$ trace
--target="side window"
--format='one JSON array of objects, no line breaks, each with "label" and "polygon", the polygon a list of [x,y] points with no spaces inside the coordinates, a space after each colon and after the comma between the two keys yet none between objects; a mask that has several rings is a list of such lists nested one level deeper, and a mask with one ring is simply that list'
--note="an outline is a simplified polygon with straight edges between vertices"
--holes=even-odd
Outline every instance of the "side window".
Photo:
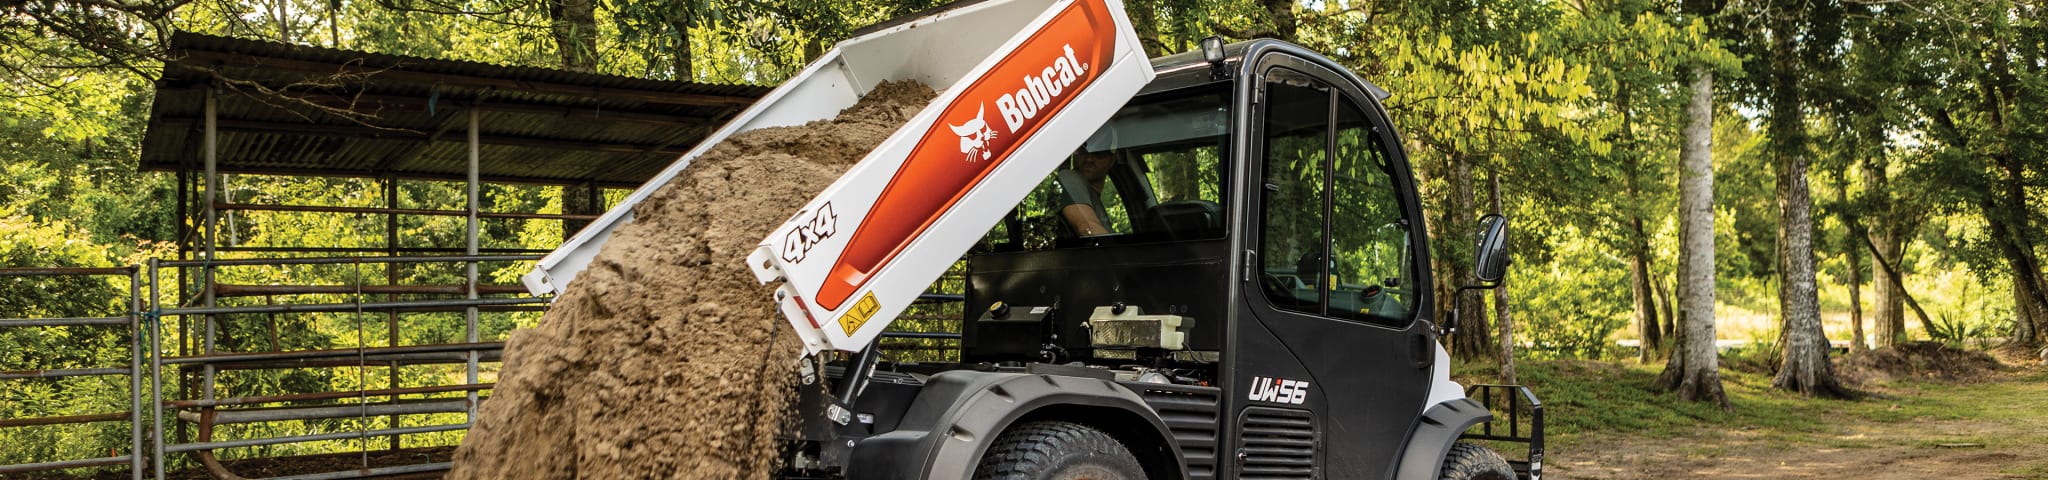
[{"label": "side window", "polygon": [[1308,76],[1276,68],[1267,75],[1265,117],[1263,121],[1263,157],[1260,196],[1259,258],[1262,288],[1270,302],[1278,308],[1320,315],[1324,297],[1331,287],[1327,261],[1322,260],[1324,248],[1325,181],[1328,155],[1331,90]]},{"label": "side window", "polygon": [[1366,112],[1348,98],[1339,102],[1333,155],[1331,248],[1335,278],[1340,279],[1330,302],[1330,316],[1393,323],[1410,318],[1414,300],[1411,270],[1409,243],[1410,222],[1406,218],[1395,188],[1387,150]]},{"label": "side window", "polygon": [[1065,166],[1055,172],[1055,177],[1064,197],[1060,212],[1071,235],[1083,237],[1131,233],[1130,211],[1125,207],[1124,192],[1120,192],[1113,174],[1120,169],[1129,169],[1120,153],[1112,150],[1089,151],[1085,147],[1071,156]]}]

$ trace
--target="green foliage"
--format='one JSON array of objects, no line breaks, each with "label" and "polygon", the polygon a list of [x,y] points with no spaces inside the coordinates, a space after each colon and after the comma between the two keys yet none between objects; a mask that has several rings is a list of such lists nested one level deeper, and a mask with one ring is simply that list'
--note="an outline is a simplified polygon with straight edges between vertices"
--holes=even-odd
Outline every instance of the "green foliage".
[{"label": "green foliage", "polygon": [[1595,243],[1577,240],[1575,228],[1567,227],[1559,235],[1545,239],[1555,243],[1548,248],[1554,256],[1546,263],[1537,265],[1541,270],[1527,266],[1516,269],[1514,281],[1508,283],[1521,327],[1517,328],[1517,341],[1531,346],[1524,351],[1533,358],[1603,358],[1614,344],[1609,337],[1629,323],[1630,307],[1627,268],[1621,259],[1609,255]]},{"label": "green foliage", "polygon": [[[1516,260],[1509,283],[1526,356],[1544,358],[1607,358],[1631,317],[1628,261],[1640,255],[1659,279],[1675,270],[1675,159],[1691,73],[1701,67],[1721,78],[1714,130],[1716,295],[1724,311],[1722,337],[1754,341],[1729,356],[1738,415],[1672,401],[1648,389],[1650,371],[1567,362],[1523,366],[1522,375],[1558,407],[1563,433],[1636,428],[1673,435],[1692,421],[1791,426],[1809,406],[1762,390],[1777,350],[1775,331],[1744,324],[1776,308],[1778,204],[1761,113],[1771,106],[1767,22],[1779,14],[1797,18],[1815,172],[1816,198],[1826,199],[1817,226],[1826,280],[1847,274],[1844,214],[1880,219],[1925,216],[1904,263],[1907,286],[1936,319],[1924,333],[1947,342],[2013,334],[2015,259],[2048,257],[2048,185],[2042,182],[2048,118],[2038,106],[2044,95],[2042,6],[2020,2],[1816,3],[1799,7],[1737,3],[1715,16],[1680,14],[1678,4],[1643,0],[1451,2],[1133,0],[1127,4],[1149,54],[1189,51],[1201,37],[1279,37],[1322,51],[1393,94],[1386,102],[1424,194],[1440,282],[1450,282],[1471,256],[1469,219],[1486,208],[1484,176],[1499,174]],[[258,0],[249,2],[21,3],[0,8],[0,161],[0,266],[110,266],[175,255],[173,179],[134,169],[161,38],[173,28],[245,38],[507,65],[561,66],[550,3],[497,0]],[[938,1],[703,0],[595,1],[598,73],[707,82],[775,85],[861,26],[932,6]],[[259,247],[448,248],[463,245],[465,219],[447,216],[240,212],[223,217],[222,244]],[[232,351],[398,345],[464,341],[461,313],[414,315],[393,330],[379,314],[225,315],[220,348]],[[457,182],[400,181],[391,191],[375,180],[227,175],[223,200],[261,204],[460,209],[468,199]],[[234,371],[221,376],[224,394],[245,395],[447,384],[466,380],[459,365],[397,369]],[[0,317],[120,314],[127,284],[93,279],[0,277]],[[308,266],[223,269],[221,282],[250,285],[454,284],[465,274],[458,264],[402,266]],[[89,329],[14,329],[0,333],[0,366],[65,369],[124,355],[118,335]],[[0,417],[118,411],[125,383],[90,380],[0,383]],[[0,430],[0,462],[97,454],[125,439],[117,423],[83,429]],[[563,239],[561,222],[493,218],[482,222],[482,248],[547,249]],[[490,186],[479,199],[487,211],[560,213],[560,187]],[[233,426],[222,433],[253,436],[385,426],[376,418]],[[957,330],[958,307],[930,306],[898,326],[911,331]],[[539,321],[536,312],[495,312],[480,318],[486,341]],[[224,298],[226,305],[356,301],[356,294]],[[231,457],[356,448],[348,441],[233,450]],[[483,265],[486,284],[516,285],[530,261]],[[1347,279],[1389,267],[1358,249],[1338,269]],[[1204,186],[1214,182],[1221,151],[1193,153]],[[1826,309],[1849,309],[1844,287],[1823,280]],[[197,328],[173,324],[167,346],[196,339]],[[460,421],[459,415],[408,417],[405,426]],[[1336,232],[1345,245],[1371,245],[1366,231]],[[1035,194],[1022,211],[1050,211],[1055,198]],[[1024,228],[1057,228],[1049,214],[1020,220]],[[958,292],[963,279],[949,275],[933,291]],[[460,437],[440,434],[407,438],[447,445]],[[419,299],[420,295],[372,295],[371,300]],[[897,360],[942,360],[941,352]],[[396,243],[381,235],[395,221]]]}]

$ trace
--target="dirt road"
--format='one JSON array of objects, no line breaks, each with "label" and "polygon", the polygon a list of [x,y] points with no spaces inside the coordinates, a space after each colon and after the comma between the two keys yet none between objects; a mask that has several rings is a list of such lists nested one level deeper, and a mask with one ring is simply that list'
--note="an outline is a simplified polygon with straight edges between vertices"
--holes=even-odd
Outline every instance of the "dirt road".
[{"label": "dirt road", "polygon": [[2033,366],[1968,384],[1908,382],[1866,388],[1884,397],[1856,402],[1807,402],[1790,412],[1802,431],[1789,431],[1769,425],[1702,425],[1687,431],[1650,435],[1621,432],[1590,432],[1551,448],[1547,477],[1567,479],[1752,479],[1803,478],[1912,479],[2048,479],[2048,369]]}]

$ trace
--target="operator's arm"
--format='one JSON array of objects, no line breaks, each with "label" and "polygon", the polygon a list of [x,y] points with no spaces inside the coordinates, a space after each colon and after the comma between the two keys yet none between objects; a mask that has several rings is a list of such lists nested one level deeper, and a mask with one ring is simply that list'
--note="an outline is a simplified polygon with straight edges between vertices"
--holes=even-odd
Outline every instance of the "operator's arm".
[{"label": "operator's arm", "polygon": [[1110,232],[1096,214],[1093,208],[1089,205],[1078,203],[1072,203],[1062,208],[1061,213],[1064,218],[1076,231],[1079,236],[1086,237],[1110,234]]}]

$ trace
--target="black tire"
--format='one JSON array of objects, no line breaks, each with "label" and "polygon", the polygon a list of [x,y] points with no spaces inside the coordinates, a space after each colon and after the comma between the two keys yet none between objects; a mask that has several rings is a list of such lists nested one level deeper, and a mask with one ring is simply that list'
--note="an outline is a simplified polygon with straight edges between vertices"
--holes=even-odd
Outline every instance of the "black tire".
[{"label": "black tire", "polygon": [[1517,480],[1517,474],[1504,458],[1494,451],[1478,445],[1460,442],[1455,444],[1446,455],[1440,475],[1441,480]]},{"label": "black tire", "polygon": [[978,480],[1146,480],[1144,470],[1133,455],[1117,440],[1103,431],[1076,423],[1056,421],[1041,421],[1017,425],[1000,435],[979,462],[974,477]]}]

